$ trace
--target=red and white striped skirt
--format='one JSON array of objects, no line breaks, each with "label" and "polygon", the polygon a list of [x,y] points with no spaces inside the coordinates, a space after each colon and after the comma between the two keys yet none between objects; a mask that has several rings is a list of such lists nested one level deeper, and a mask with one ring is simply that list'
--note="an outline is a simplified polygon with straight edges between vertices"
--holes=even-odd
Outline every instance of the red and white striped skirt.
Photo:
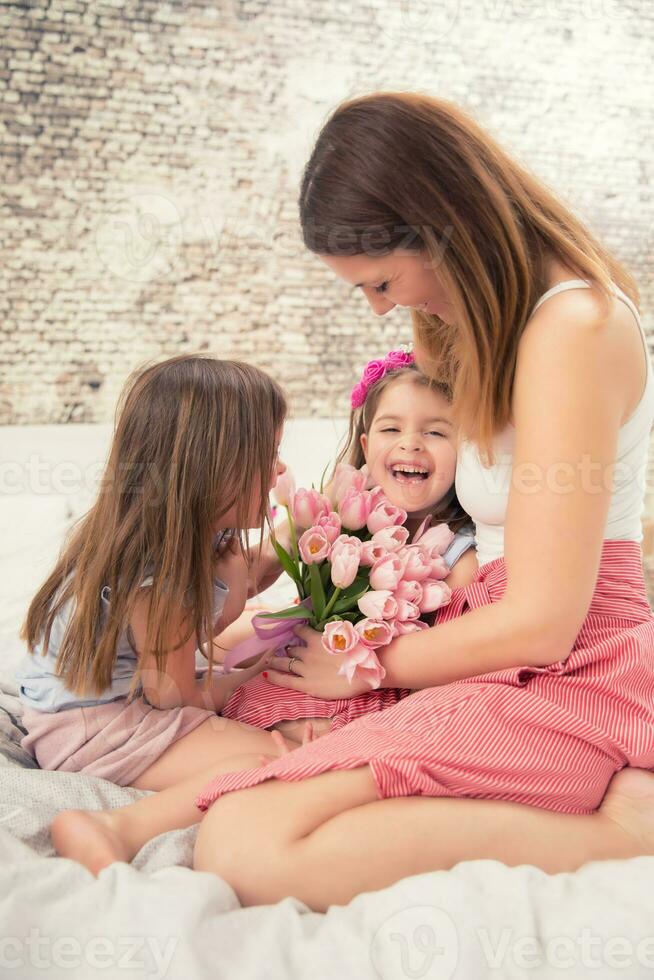
[{"label": "red and white striped skirt", "polygon": [[[328,771],[370,766],[380,798],[417,795],[501,799],[568,813],[589,813],[599,806],[613,773],[627,765],[654,770],[654,618],[647,600],[640,547],[636,542],[605,541],[590,609],[569,656],[547,667],[517,666],[414,692],[377,692],[351,699],[363,711],[361,697],[370,699],[371,709],[338,728],[261,768],[220,775],[205,788],[195,802],[204,811],[223,793],[252,786],[269,779],[300,780]],[[470,586],[454,590],[451,603],[440,611],[435,625],[502,598],[506,588],[506,567],[502,557],[482,566]],[[321,701],[303,696],[302,717],[318,717]],[[378,693],[389,693],[393,703],[379,710]]]}]

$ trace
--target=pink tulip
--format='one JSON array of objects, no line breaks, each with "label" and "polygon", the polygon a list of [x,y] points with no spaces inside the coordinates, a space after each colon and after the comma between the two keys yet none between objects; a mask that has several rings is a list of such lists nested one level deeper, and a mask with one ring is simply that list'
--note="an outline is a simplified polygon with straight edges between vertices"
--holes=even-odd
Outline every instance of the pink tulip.
[{"label": "pink tulip", "polygon": [[401,621],[411,621],[419,618],[420,614],[420,610],[417,605],[404,599],[396,599],[398,607],[397,618]]},{"label": "pink tulip", "polygon": [[398,585],[394,593],[396,600],[403,599],[415,604],[418,606],[422,598],[422,587],[420,583],[414,580],[409,580],[403,579]]},{"label": "pink tulip", "polygon": [[444,579],[448,577],[451,571],[449,566],[442,556],[437,555],[431,558],[431,564],[430,577],[433,579]]},{"label": "pink tulip", "polygon": [[373,565],[370,574],[370,585],[373,590],[382,590],[387,589],[394,590],[404,575],[405,565],[405,561],[396,554],[392,553],[380,559]]},{"label": "pink tulip", "polygon": [[303,561],[308,565],[321,562],[329,556],[330,552],[330,543],[323,529],[319,527],[310,527],[300,538],[298,544],[300,555]]},{"label": "pink tulip", "polygon": [[336,504],[340,503],[347,492],[351,489],[358,491],[365,490],[368,477],[366,472],[359,470],[347,463],[339,463],[336,468],[333,480],[330,489],[330,497]]},{"label": "pink tulip", "polygon": [[308,490],[301,488],[295,492],[292,511],[294,520],[300,528],[311,528],[317,524],[319,518],[331,514],[331,504],[327,497],[314,490]]},{"label": "pink tulip", "polygon": [[370,496],[369,492],[350,488],[345,494],[342,499],[339,506],[339,512],[343,525],[350,530],[359,530],[365,526],[370,512]]},{"label": "pink tulip", "polygon": [[415,620],[405,622],[398,620],[396,620],[393,625],[393,629],[394,637],[405,635],[429,628],[428,624],[419,619]]},{"label": "pink tulip", "polygon": [[408,539],[409,533],[408,529],[402,526],[385,527],[373,534],[372,541],[374,545],[380,544],[389,552],[397,551],[405,545]]},{"label": "pink tulip", "polygon": [[421,534],[416,534],[413,539],[414,544],[418,543],[429,552],[432,557],[436,554],[441,555],[447,550],[454,538],[454,534],[450,529],[446,523],[441,523],[433,527],[429,528]]},{"label": "pink tulip", "polygon": [[330,512],[329,514],[321,516],[316,522],[316,526],[321,528],[332,545],[337,539],[341,532],[341,522],[339,516],[334,512]]},{"label": "pink tulip", "polygon": [[359,559],[360,549],[347,544],[343,544],[332,552],[331,559],[331,582],[338,588],[343,589],[349,587],[353,582],[356,577],[359,566]]},{"label": "pink tulip", "polygon": [[407,512],[389,503],[380,503],[370,512],[367,522],[368,529],[373,535],[381,529],[404,524],[407,519]]},{"label": "pink tulip", "polygon": [[364,645],[371,648],[376,648],[387,645],[393,639],[393,631],[392,627],[388,622],[381,620],[374,620],[367,618],[357,623],[355,628],[360,638],[360,642]]},{"label": "pink tulip", "polygon": [[359,678],[367,681],[372,689],[378,688],[386,675],[386,670],[380,663],[373,649],[360,644],[345,657],[337,672],[341,675],[345,675],[351,684],[355,672]]},{"label": "pink tulip", "polygon": [[371,511],[381,504],[389,504],[391,503],[380,486],[376,485],[370,491]]},{"label": "pink tulip", "polygon": [[372,566],[381,558],[387,555],[387,549],[381,545],[376,544],[371,540],[361,544],[361,565],[366,566]]},{"label": "pink tulip", "polygon": [[400,558],[404,561],[404,572],[403,577],[408,580],[421,581],[429,577],[431,573],[432,561],[427,552],[423,552],[421,545],[409,545],[404,548],[398,553]]},{"label": "pink tulip", "polygon": [[321,638],[323,647],[328,653],[337,654],[350,654],[360,643],[360,638],[358,634],[351,623],[347,621],[336,621],[327,623]]},{"label": "pink tulip", "polygon": [[341,547],[345,545],[351,546],[360,552],[362,545],[360,539],[354,536],[345,534],[340,534],[333,543],[332,550],[332,555]]},{"label": "pink tulip", "polygon": [[451,589],[445,582],[428,579],[422,583],[423,593],[419,606],[420,612],[425,613],[433,612],[442,606],[448,604],[451,598]]},{"label": "pink tulip", "polygon": [[363,616],[375,620],[394,620],[397,614],[397,603],[390,590],[379,590],[366,592],[358,601],[358,607]]},{"label": "pink tulip", "polygon": [[283,473],[278,476],[273,492],[274,498],[280,506],[292,508],[294,497],[296,491],[295,482],[291,470],[287,468]]}]

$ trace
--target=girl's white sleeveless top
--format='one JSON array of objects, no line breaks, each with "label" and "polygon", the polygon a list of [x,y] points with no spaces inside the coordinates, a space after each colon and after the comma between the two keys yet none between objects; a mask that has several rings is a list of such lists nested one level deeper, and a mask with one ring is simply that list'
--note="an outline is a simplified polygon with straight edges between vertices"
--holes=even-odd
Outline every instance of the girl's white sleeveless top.
[{"label": "girl's white sleeveless top", "polygon": [[[645,351],[647,370],[644,392],[635,410],[619,431],[611,501],[603,538],[607,540],[642,540],[641,520],[644,507],[649,440],[654,416],[654,373],[645,335],[637,309],[631,299],[614,283],[613,292],[632,312],[638,324]],[[459,445],[455,485],[459,501],[476,525],[477,556],[480,565],[504,556],[504,529],[512,472],[515,429],[511,424],[495,438],[495,464],[491,467],[483,467],[475,444],[464,440]],[[560,283],[543,294],[534,306],[533,312],[550,297],[565,290],[592,287],[586,280],[576,279]],[[599,477],[590,475],[595,484]]]}]

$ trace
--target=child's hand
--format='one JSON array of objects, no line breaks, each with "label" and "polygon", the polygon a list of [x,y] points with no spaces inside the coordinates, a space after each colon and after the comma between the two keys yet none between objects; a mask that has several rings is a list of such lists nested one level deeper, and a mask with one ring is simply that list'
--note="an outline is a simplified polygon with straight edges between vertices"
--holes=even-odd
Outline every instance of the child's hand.
[{"label": "child's hand", "polygon": [[[283,755],[288,754],[294,750],[287,746],[285,739],[279,731],[273,729],[270,734],[278,750],[277,755],[272,755],[260,754],[260,766],[266,766],[270,761],[274,761]],[[309,720],[305,724],[305,729],[303,737],[302,745],[306,745],[315,740],[313,725]]]}]

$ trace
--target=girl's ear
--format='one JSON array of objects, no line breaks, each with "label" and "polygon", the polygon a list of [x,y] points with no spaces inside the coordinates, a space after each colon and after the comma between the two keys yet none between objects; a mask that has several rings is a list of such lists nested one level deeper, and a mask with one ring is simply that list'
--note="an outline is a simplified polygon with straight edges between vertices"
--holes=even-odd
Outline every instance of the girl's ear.
[{"label": "girl's ear", "polygon": [[360,442],[364,457],[367,463],[367,442],[368,442],[366,433],[362,433],[360,436]]}]

